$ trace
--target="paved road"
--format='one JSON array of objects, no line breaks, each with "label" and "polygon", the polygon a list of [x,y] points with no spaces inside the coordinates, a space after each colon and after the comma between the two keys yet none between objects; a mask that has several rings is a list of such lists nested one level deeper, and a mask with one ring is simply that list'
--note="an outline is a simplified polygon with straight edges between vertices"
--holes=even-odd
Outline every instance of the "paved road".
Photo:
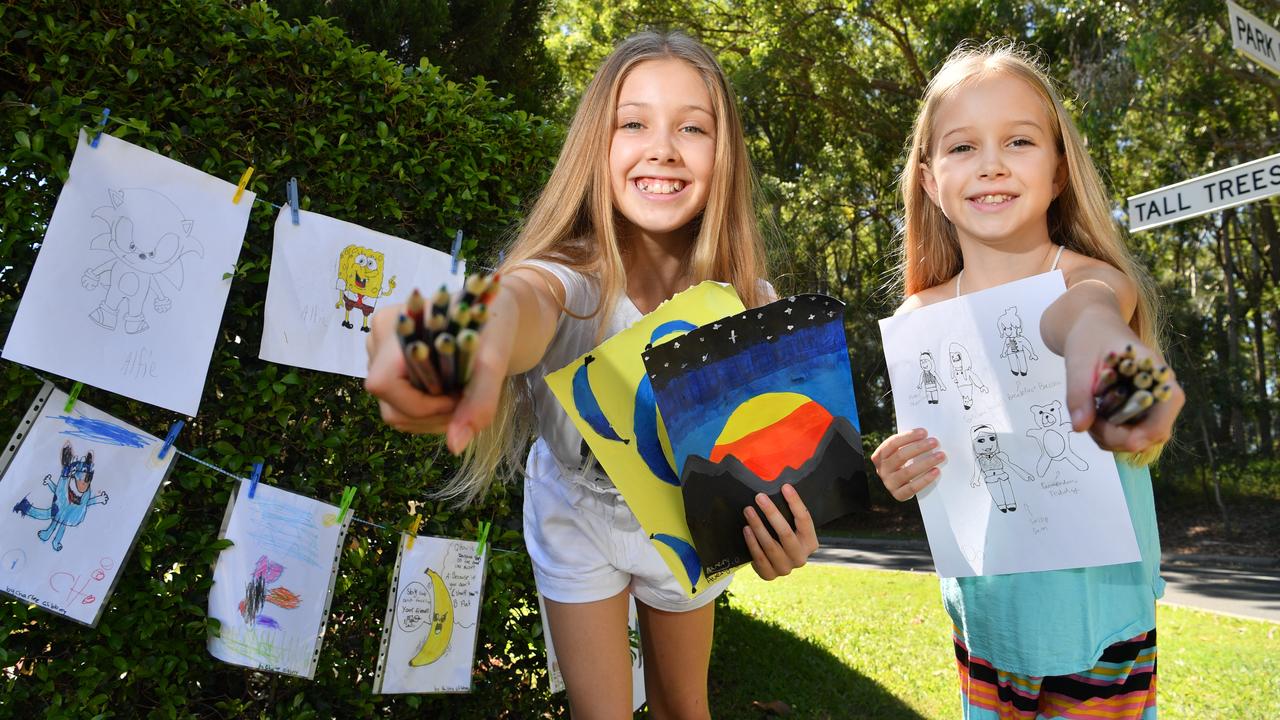
[{"label": "paved road", "polygon": [[[1162,574],[1167,583],[1163,603],[1193,607],[1230,615],[1259,619],[1280,623],[1280,560],[1271,559],[1206,556],[1166,556],[1162,563]],[[821,541],[822,546],[812,557],[812,562],[871,568],[932,573],[934,569],[927,545],[921,541],[890,541],[824,537]]]}]

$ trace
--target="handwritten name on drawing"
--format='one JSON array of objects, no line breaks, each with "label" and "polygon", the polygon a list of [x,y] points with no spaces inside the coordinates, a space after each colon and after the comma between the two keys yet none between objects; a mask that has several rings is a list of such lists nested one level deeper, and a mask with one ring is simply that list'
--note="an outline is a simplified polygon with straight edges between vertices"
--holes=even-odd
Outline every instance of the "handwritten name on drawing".
[{"label": "handwritten name on drawing", "polygon": [[1058,477],[1053,480],[1041,483],[1041,488],[1047,492],[1050,497],[1059,497],[1067,495],[1080,495],[1080,489],[1076,480]]},{"label": "handwritten name on drawing", "polygon": [[52,573],[49,578],[49,586],[56,593],[66,592],[65,602],[71,604],[78,602],[83,605],[91,605],[97,602],[97,596],[88,592],[91,583],[102,582],[107,576],[107,572],[114,567],[114,561],[110,558],[100,558],[99,567],[91,572],[87,577],[63,571]]},{"label": "handwritten name on drawing", "polygon": [[129,378],[138,379],[159,378],[158,364],[155,354],[144,346],[136,350],[128,352],[119,367],[121,376]]},{"label": "handwritten name on drawing", "polygon": [[1062,382],[1032,382],[1019,379],[1016,382],[1016,388],[1012,391],[1006,393],[1008,400],[1014,400],[1030,394],[1049,391],[1062,386]]},{"label": "handwritten name on drawing", "polygon": [[1038,535],[1048,531],[1050,519],[1048,516],[1042,516],[1038,517],[1033,517],[1030,521],[1033,535]]}]

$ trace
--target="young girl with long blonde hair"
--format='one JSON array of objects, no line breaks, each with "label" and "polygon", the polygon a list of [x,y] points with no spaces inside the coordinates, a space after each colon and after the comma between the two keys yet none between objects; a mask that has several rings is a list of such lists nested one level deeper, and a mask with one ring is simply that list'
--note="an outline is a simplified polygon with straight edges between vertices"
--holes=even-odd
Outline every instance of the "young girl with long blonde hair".
[{"label": "young girl with long blonde hair", "polygon": [[[1175,382],[1172,397],[1135,425],[1113,425],[1096,416],[1091,392],[1105,354],[1133,345],[1139,354],[1162,364],[1153,287],[1124,245],[1100,179],[1053,83],[1027,54],[1006,42],[955,50],[929,84],[914,127],[901,180],[905,209],[901,271],[906,298],[899,313],[1054,269],[1063,271],[1068,290],[1045,311],[1039,330],[1045,346],[1066,358],[1067,404],[1075,431],[1089,431],[1102,447],[1120,452],[1116,461],[1141,551],[1141,562],[1101,567],[941,580],[945,606],[952,618],[965,718],[1155,718],[1155,600],[1163,593],[1152,487],[1147,467],[1167,439],[1184,398]],[[944,456],[924,428],[891,435],[871,456],[886,489],[902,502],[938,479]]]},{"label": "young girl with long blonde hair", "polygon": [[[461,400],[418,393],[410,384],[392,327],[399,308],[381,309],[374,318],[367,389],[379,399],[384,421],[406,432],[444,433],[450,450],[466,453],[460,473],[441,493],[467,501],[481,496],[497,472],[515,465],[533,429],[538,437],[526,461],[524,505],[525,537],[575,718],[631,718],[631,659],[627,635],[628,593],[637,598],[649,708],[655,717],[707,718],[707,677],[713,622],[713,600],[727,584],[727,579],[689,600],[608,478],[580,449],[584,441],[542,380],[692,284],[708,279],[731,283],[749,308],[772,299],[754,207],[754,182],[738,115],[723,71],[705,47],[681,33],[640,33],[621,43],[598,69],[577,110],[555,168],[503,264],[501,286],[480,339],[469,384]],[[762,494],[758,510],[746,507],[744,531],[756,571],[767,580],[787,574],[818,547],[812,521],[793,489],[783,489],[796,521],[794,529]],[[766,521],[779,534],[776,541],[764,527]]]}]

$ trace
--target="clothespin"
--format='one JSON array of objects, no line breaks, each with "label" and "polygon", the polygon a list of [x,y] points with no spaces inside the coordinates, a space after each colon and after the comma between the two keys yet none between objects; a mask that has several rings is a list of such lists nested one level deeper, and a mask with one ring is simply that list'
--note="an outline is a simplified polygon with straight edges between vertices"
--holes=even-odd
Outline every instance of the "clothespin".
[{"label": "clothespin", "polygon": [[172,424],[161,449],[158,455],[158,459],[164,459],[179,433],[184,426],[185,421],[179,420]]},{"label": "clothespin", "polygon": [[287,190],[288,203],[291,211],[292,224],[296,226],[300,224],[299,211],[298,186],[296,178],[291,178],[288,183]]},{"label": "clothespin", "polygon": [[240,179],[232,199],[233,204],[238,204],[240,201],[247,185],[254,172],[254,166],[249,166]]},{"label": "clothespin", "polygon": [[342,498],[340,502],[339,511],[337,518],[337,522],[341,525],[356,493],[356,489],[353,485],[344,487]]},{"label": "clothespin", "polygon": [[64,407],[64,413],[70,413],[74,406],[83,387],[83,382],[76,382],[69,393],[67,401]]},{"label": "clothespin", "polygon": [[421,515],[415,515],[407,531],[407,539],[406,546],[408,549],[412,549],[420,526],[422,521]]},{"label": "clothespin", "polygon": [[250,478],[250,482],[248,496],[250,499],[254,498],[259,481],[263,468],[263,463],[255,463],[253,466],[253,471]]},{"label": "clothespin", "polygon": [[459,256],[461,248],[463,236],[463,232],[460,228],[456,233],[451,250],[451,261],[452,259],[451,274],[456,275],[458,272]]},{"label": "clothespin", "polygon": [[94,148],[98,148],[99,141],[102,133],[108,121],[110,110],[109,108],[104,108],[94,136],[89,145]]},{"label": "clothespin", "polygon": [[476,552],[476,556],[478,557],[484,554],[491,525],[490,521],[480,521],[478,525],[478,534]]}]

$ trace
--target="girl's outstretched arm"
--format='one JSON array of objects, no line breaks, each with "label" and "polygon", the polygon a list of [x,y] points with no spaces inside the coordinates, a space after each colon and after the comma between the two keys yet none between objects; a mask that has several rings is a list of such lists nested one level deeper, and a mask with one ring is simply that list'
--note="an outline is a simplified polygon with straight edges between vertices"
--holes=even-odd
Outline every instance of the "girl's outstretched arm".
[{"label": "girl's outstretched arm", "polygon": [[383,421],[401,431],[416,433],[445,433],[449,449],[456,454],[463,451],[477,432],[492,423],[501,390],[507,376],[529,370],[540,361],[553,337],[564,299],[564,287],[555,276],[530,267],[520,267],[504,274],[497,295],[490,304],[489,318],[480,334],[469,381],[461,397],[429,395],[418,390],[410,383],[395,326],[404,305],[393,305],[381,308],[374,314],[366,344],[369,355],[369,372],[365,382],[366,390],[378,399]]},{"label": "girl's outstretched arm", "polygon": [[1143,343],[1128,325],[1137,305],[1137,288],[1129,277],[1108,264],[1087,258],[1077,258],[1078,266],[1067,271],[1068,290],[1047,309],[1041,320],[1041,333],[1046,347],[1065,358],[1067,383],[1067,402],[1073,427],[1077,431],[1088,430],[1103,448],[1116,451],[1139,452],[1168,440],[1175,420],[1186,399],[1180,385],[1171,377],[1172,394],[1168,401],[1159,403],[1139,422],[1129,425],[1114,425],[1096,416],[1093,393],[1098,374],[1107,353],[1123,351],[1127,345],[1133,345],[1139,358],[1150,357],[1158,367],[1167,364],[1160,355]]}]

